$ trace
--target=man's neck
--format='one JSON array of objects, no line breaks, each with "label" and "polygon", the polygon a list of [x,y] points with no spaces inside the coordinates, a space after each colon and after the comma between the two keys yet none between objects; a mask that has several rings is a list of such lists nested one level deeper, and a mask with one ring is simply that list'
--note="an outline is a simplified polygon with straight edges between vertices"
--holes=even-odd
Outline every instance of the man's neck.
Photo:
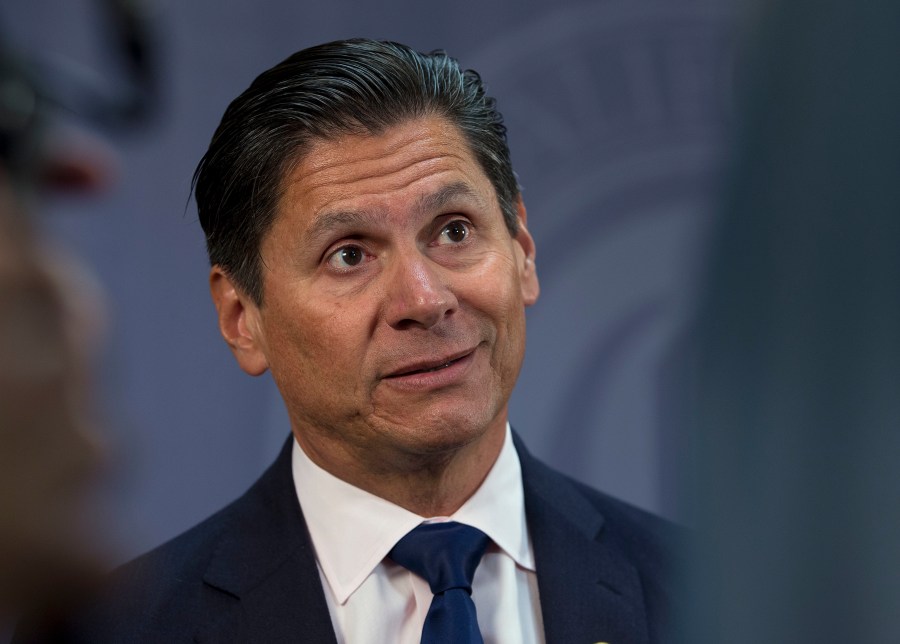
[{"label": "man's neck", "polygon": [[325,441],[310,440],[311,434],[295,430],[294,435],[299,445],[314,463],[334,476],[354,486],[380,497],[422,517],[450,516],[459,509],[480,486],[493,466],[502,448],[506,434],[506,414],[501,415],[479,436],[471,442],[434,453],[411,453],[398,450],[373,451],[369,449],[356,450],[346,445],[334,446]]}]

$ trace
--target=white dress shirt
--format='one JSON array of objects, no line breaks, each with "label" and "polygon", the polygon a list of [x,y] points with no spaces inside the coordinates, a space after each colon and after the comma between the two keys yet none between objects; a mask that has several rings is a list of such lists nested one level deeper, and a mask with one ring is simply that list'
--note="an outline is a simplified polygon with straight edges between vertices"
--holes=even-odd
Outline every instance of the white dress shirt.
[{"label": "white dress shirt", "polygon": [[506,439],[497,460],[479,489],[450,517],[422,517],[345,482],[314,464],[295,441],[292,456],[292,471],[297,493],[313,543],[331,619],[339,644],[419,644],[425,618],[433,596],[426,581],[386,558],[389,551],[408,532],[423,522],[454,520],[478,528],[493,539],[474,575],[472,595],[485,644],[543,644],[544,640],[533,554],[526,523],[520,463],[507,425]]}]

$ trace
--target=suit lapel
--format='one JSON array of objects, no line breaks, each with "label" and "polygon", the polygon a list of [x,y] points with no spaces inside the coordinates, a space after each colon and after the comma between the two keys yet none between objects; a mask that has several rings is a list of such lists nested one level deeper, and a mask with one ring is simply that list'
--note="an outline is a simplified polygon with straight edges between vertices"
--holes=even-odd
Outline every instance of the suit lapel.
[{"label": "suit lapel", "polygon": [[602,516],[572,482],[533,458],[516,437],[515,441],[522,466],[527,521],[536,559],[538,587],[547,644],[592,644],[599,641],[614,644],[646,644],[649,640],[641,581],[637,571],[610,539]]},{"label": "suit lapel", "polygon": [[303,642],[332,644],[336,641],[311,542],[294,489],[291,467],[291,449],[294,441],[290,439],[273,465],[240,501],[232,523],[225,530],[204,576],[210,608],[208,614],[215,616],[205,629],[195,636],[197,642]]}]

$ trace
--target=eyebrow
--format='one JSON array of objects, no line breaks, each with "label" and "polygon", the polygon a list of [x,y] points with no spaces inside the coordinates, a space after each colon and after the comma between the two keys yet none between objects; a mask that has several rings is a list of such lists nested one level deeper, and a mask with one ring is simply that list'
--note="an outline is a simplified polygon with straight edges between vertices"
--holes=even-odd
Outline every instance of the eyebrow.
[{"label": "eyebrow", "polygon": [[471,201],[482,208],[485,205],[483,199],[465,182],[459,181],[447,185],[443,187],[431,194],[420,197],[417,205],[420,212],[432,212],[443,209],[456,200],[464,200]]},{"label": "eyebrow", "polygon": [[[315,222],[308,228],[306,235],[306,242],[312,245],[316,245],[325,238],[331,236],[335,231],[370,226],[374,223],[384,224],[388,218],[388,213],[383,210],[350,210],[326,212],[317,217]],[[459,181],[449,184],[430,194],[420,196],[415,207],[421,213],[434,212],[445,208],[452,203],[462,200],[473,202],[477,207],[485,208],[484,200],[467,183]]]}]

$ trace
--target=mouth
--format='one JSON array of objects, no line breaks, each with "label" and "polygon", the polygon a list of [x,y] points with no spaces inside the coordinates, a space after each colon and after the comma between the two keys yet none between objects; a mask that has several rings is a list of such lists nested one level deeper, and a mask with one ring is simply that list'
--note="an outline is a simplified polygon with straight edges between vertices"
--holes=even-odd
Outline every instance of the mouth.
[{"label": "mouth", "polygon": [[464,360],[474,353],[475,349],[468,349],[463,352],[444,358],[436,360],[422,361],[405,366],[385,376],[386,379],[400,378],[441,371],[450,367],[459,362]]}]

